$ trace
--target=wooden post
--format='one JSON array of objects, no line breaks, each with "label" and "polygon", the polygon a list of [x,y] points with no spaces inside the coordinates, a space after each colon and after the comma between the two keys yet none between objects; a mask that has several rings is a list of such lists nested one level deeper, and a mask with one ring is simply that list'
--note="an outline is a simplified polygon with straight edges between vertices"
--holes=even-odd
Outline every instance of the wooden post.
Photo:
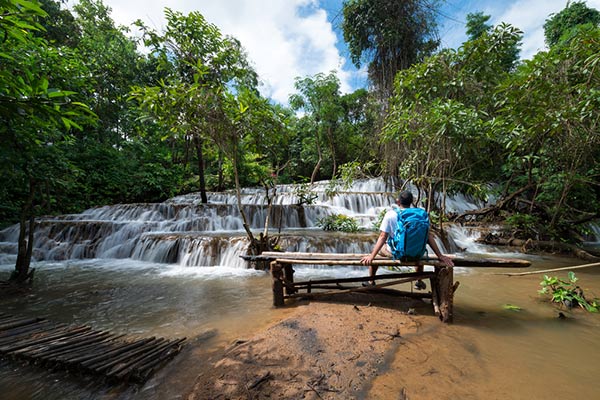
[{"label": "wooden post", "polygon": [[430,285],[432,292],[432,305],[434,310],[434,314],[439,317],[440,317],[441,312],[440,311],[439,303],[440,305],[438,286],[439,278],[438,280],[440,269],[441,268],[437,267],[435,269],[435,275],[430,278]]},{"label": "wooden post", "polygon": [[[292,264],[284,264],[283,267],[283,276],[285,279],[286,283],[287,283],[292,284],[294,283],[294,270],[292,266]],[[296,292],[295,288],[290,287],[286,284],[285,287],[285,294],[287,295],[291,294],[296,293]]]},{"label": "wooden post", "polygon": [[270,263],[270,267],[272,279],[273,303],[274,307],[279,307],[284,305],[284,299],[283,284],[281,280],[283,276],[282,271],[282,264],[275,261]]},{"label": "wooden post", "polygon": [[458,285],[455,286],[453,280],[453,268],[449,267],[444,267],[440,269],[437,279],[437,297],[439,301],[439,317],[442,322],[449,323],[453,322],[453,298],[455,289]]}]

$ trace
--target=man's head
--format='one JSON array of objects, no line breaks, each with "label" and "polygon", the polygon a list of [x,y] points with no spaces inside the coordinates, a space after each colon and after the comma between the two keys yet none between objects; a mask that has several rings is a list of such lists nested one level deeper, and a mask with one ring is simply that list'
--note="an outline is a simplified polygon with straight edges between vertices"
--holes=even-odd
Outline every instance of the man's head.
[{"label": "man's head", "polygon": [[413,202],[413,196],[411,192],[409,191],[402,191],[399,195],[397,201],[397,202],[401,207],[406,208],[410,208]]}]

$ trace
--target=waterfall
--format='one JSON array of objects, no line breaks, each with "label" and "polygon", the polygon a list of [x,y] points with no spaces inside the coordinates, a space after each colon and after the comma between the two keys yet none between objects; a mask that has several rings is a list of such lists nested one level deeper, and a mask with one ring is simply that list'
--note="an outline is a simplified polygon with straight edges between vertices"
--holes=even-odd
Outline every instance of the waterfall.
[{"label": "waterfall", "polygon": [[[79,214],[37,218],[34,235],[35,247],[33,255],[35,260],[55,260],[98,258],[103,259],[130,259],[183,266],[225,266],[245,269],[245,262],[239,257],[247,251],[248,243],[234,192],[208,193],[209,204],[202,204],[199,192],[174,197],[162,203],[121,204],[91,208]],[[297,185],[277,185],[269,215],[271,234],[281,231],[280,248],[288,251],[347,253],[366,253],[371,250],[378,234],[371,229],[379,214],[393,203],[392,185],[380,178],[356,180],[350,187],[331,192],[331,181],[316,182],[310,189],[316,197],[312,205],[299,205]],[[241,194],[243,209],[248,218],[250,226],[256,232],[263,229],[268,210],[265,190],[260,188],[244,188]],[[363,232],[358,234],[345,234],[324,232],[317,228],[318,220],[332,214],[343,214],[356,219]],[[0,232],[0,263],[6,263],[14,261],[19,230],[16,224]],[[450,227],[449,234],[454,247],[474,252],[484,251],[474,240],[476,233],[460,227]],[[461,194],[446,197],[446,209],[454,213],[482,207],[483,203]],[[409,189],[416,193],[416,189],[409,185]],[[441,240],[437,245],[444,250]]]}]

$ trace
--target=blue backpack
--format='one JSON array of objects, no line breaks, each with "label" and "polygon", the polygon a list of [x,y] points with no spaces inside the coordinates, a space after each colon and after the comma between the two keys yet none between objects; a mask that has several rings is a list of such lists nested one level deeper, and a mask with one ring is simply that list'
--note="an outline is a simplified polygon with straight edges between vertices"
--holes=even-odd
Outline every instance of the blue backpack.
[{"label": "blue backpack", "polygon": [[400,260],[413,260],[420,259],[426,251],[426,246],[428,239],[429,225],[430,227],[429,217],[426,211],[421,208],[407,208],[405,209],[396,209],[398,221],[398,226],[394,234],[389,236],[388,240],[388,244],[391,250],[393,259]]}]

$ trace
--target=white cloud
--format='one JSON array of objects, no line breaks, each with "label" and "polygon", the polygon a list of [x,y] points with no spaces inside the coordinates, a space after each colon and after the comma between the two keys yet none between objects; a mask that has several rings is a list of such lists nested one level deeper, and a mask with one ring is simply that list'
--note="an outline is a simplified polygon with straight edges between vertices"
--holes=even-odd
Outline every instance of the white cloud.
[{"label": "white cloud", "polygon": [[165,22],[163,9],[167,7],[186,14],[192,11],[198,11],[211,23],[215,24],[223,34],[234,36],[241,42],[257,72],[262,83],[261,90],[264,95],[283,104],[287,103],[289,95],[294,92],[294,81],[296,77],[303,77],[321,72],[328,73],[333,70],[337,71],[343,93],[354,89],[351,83],[357,72],[341,70],[345,61],[336,47],[336,36],[324,10],[318,7],[318,2],[314,0],[232,0],[210,1],[172,0],[168,1],[150,0],[102,0],[113,10],[111,15],[117,24],[128,26],[136,19],[141,19],[149,26],[159,31],[163,29]]},{"label": "white cloud", "polygon": [[[490,23],[496,25],[502,22],[508,23],[520,29],[524,32],[520,57],[524,59],[530,59],[539,51],[546,50],[543,26],[550,14],[558,12],[565,8],[568,0],[511,0],[507,1],[487,0],[463,0],[458,2],[450,3],[446,10],[451,15],[462,21],[466,21],[466,14],[481,11],[485,14],[491,16]],[[442,20],[444,24],[441,30],[445,34],[442,38],[444,47],[458,47],[466,40],[465,25],[454,21]],[[600,9],[600,0],[586,0],[587,7]]]},{"label": "white cloud", "polygon": [[[210,22],[218,26],[222,33],[234,36],[242,43],[261,80],[261,90],[264,95],[285,104],[290,94],[294,92],[294,79],[321,72],[326,73],[336,69],[343,93],[351,91],[366,83],[366,69],[342,69],[346,61],[336,46],[337,39],[332,26],[320,4],[328,3],[330,8],[341,7],[341,1],[328,0],[130,0],[102,0],[113,10],[111,15],[117,24],[128,26],[137,19],[141,19],[149,26],[160,31],[165,27],[164,7],[187,14],[192,11],[199,11]],[[451,16],[454,21],[440,16],[442,47],[459,47],[466,39],[464,22],[468,13],[480,11],[492,16],[490,23],[495,25],[501,22],[509,23],[521,29],[524,33],[521,55],[525,59],[530,58],[537,52],[545,49],[543,25],[550,14],[557,12],[565,7],[567,0],[455,0],[445,2],[444,14]],[[600,10],[600,0],[587,0],[587,5]]]}]

